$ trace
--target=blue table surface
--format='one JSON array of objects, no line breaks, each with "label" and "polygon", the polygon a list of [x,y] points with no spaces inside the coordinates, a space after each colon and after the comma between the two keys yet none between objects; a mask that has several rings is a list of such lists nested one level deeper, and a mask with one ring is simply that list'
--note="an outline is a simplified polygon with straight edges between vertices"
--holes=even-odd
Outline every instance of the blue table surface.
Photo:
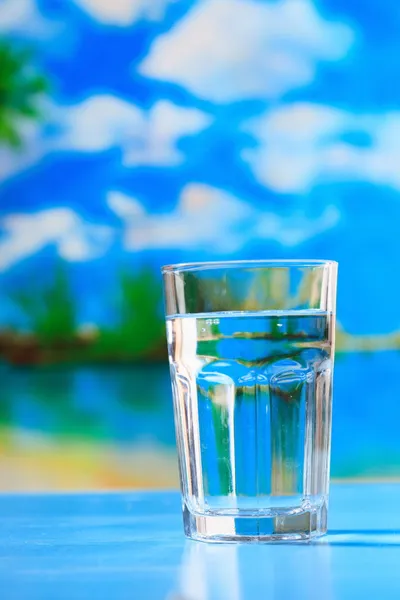
[{"label": "blue table surface", "polygon": [[310,600],[400,599],[400,484],[349,484],[331,486],[330,535],[310,544],[208,544],[189,541],[183,537],[179,494],[175,492],[148,492],[53,495],[0,495],[0,600],[126,599],[149,600],[251,600],[305,599]]}]

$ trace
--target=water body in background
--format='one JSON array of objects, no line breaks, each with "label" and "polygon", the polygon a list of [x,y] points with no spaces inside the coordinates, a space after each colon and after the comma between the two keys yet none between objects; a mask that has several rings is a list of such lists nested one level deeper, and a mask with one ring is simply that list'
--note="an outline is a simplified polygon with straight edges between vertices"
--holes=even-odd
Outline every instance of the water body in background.
[{"label": "water body in background", "polygon": [[[7,489],[89,489],[97,487],[169,487],[178,485],[172,406],[168,365],[111,366],[24,368],[1,367],[0,437],[0,488]],[[400,353],[396,351],[340,354],[336,357],[333,421],[332,477],[385,478],[398,476],[400,469],[399,421],[400,407],[394,400],[396,376],[400,369]]]}]

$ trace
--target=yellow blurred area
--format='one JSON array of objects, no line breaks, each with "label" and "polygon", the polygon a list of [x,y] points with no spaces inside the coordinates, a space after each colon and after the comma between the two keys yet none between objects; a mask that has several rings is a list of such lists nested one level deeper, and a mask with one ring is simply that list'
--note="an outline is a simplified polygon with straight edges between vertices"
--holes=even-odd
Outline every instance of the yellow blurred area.
[{"label": "yellow blurred area", "polygon": [[99,489],[128,489],[148,488],[157,489],[178,487],[178,472],[175,452],[171,449],[143,443],[132,446],[117,447],[101,443],[54,439],[43,435],[13,428],[0,428],[0,491],[35,491],[58,490],[81,491]]}]

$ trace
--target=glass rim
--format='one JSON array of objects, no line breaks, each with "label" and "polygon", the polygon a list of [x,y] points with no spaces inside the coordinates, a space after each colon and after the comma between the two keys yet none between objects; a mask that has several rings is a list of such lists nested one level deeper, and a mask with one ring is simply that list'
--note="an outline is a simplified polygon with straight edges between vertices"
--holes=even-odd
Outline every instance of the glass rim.
[{"label": "glass rim", "polygon": [[191,262],[166,265],[161,267],[162,274],[196,271],[201,271],[221,269],[242,268],[266,268],[293,267],[305,267],[332,266],[337,266],[339,262],[329,259],[257,259],[253,260],[239,260],[217,261]]}]

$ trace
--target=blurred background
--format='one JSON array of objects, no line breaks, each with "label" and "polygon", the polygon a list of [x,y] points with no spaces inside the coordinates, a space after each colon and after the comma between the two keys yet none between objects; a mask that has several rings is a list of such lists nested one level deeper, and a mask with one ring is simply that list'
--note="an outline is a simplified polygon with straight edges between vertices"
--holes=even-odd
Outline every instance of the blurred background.
[{"label": "blurred background", "polygon": [[400,13],[396,0],[352,2],[337,0],[0,0],[0,490],[41,490],[176,486],[178,482],[171,398],[164,334],[160,265],[174,262],[249,258],[332,258],[340,262],[332,472],[335,479],[391,479],[400,477],[399,395],[400,351],[400,314],[397,308],[400,285]]}]

